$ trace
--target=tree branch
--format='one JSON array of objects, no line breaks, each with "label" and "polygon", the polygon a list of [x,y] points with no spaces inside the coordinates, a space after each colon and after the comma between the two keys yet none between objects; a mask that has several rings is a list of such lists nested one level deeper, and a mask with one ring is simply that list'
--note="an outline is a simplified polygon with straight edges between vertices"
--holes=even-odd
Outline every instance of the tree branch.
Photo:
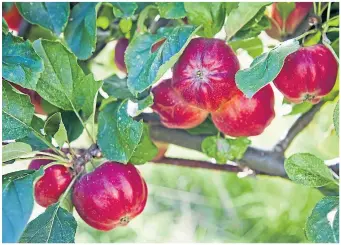
[{"label": "tree branch", "polygon": [[286,136],[279,142],[275,145],[274,150],[275,151],[280,153],[284,153],[289,146],[297,135],[311,122],[317,112],[318,112],[325,102],[320,102],[312,107],[310,110],[305,113],[300,117],[299,117],[289,130]]}]

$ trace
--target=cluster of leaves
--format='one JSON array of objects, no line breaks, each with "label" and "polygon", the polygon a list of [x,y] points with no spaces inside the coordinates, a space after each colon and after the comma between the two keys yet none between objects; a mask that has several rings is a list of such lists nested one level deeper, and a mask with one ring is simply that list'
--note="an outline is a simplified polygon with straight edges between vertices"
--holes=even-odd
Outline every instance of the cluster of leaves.
[{"label": "cluster of leaves", "polygon": [[[27,40],[12,34],[3,18],[2,24],[3,51],[2,58],[3,73],[2,90],[3,141],[15,141],[3,147],[3,163],[10,164],[16,159],[24,158],[36,151],[52,148],[58,153],[59,149],[75,140],[85,130],[91,140],[99,146],[105,159],[126,163],[141,164],[151,160],[157,153],[157,149],[150,138],[148,125],[133,118],[154,102],[150,89],[176,62],[192,38],[196,35],[212,38],[224,28],[226,39],[234,50],[243,49],[255,58],[250,68],[238,72],[236,78],[237,85],[249,98],[278,75],[283,64],[285,57],[299,48],[299,43],[295,40],[285,42],[263,54],[263,44],[257,34],[269,27],[269,22],[264,14],[264,8],[271,3],[133,3],[129,2],[111,3],[41,3],[16,3],[19,12],[26,21],[49,32],[48,38]],[[43,174],[43,169],[35,171],[26,170],[3,175],[3,226],[4,242],[74,242],[77,224],[72,215],[71,208],[67,205],[69,192],[62,196],[59,202],[48,207],[46,211],[27,225],[33,206],[33,182]],[[108,42],[119,37],[125,37],[131,40],[125,56],[128,76],[122,79],[115,75],[106,77],[103,81],[95,79],[93,74],[87,70],[98,54],[98,50]],[[202,143],[203,152],[216,159],[218,163],[225,163],[229,160],[241,159],[251,141],[245,138],[233,139],[218,136],[208,136]],[[34,108],[28,96],[15,89],[12,84],[35,91],[42,97],[48,117],[44,120],[34,114]],[[212,135],[219,133],[208,118],[202,125],[187,131],[192,134]],[[157,15],[169,21],[166,27],[153,29],[158,22],[154,20]],[[151,52],[151,47],[160,40],[166,40],[156,52]],[[107,93],[108,98],[104,98],[99,92],[100,88]],[[338,123],[338,110],[335,114],[335,123]],[[331,177],[326,174],[323,179],[331,181]],[[70,160],[61,158],[61,163]]]}]

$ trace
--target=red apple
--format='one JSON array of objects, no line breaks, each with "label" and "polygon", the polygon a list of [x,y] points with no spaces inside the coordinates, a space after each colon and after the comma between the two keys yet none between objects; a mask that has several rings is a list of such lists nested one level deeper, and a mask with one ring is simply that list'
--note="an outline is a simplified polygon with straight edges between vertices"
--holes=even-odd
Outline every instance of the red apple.
[{"label": "red apple", "polygon": [[119,226],[125,226],[131,220],[142,212],[146,204],[148,191],[147,186],[139,171],[131,164],[123,164],[115,162],[106,162],[91,172],[81,177],[76,183],[72,194],[73,203],[80,217],[88,224],[94,228],[101,230],[107,231]]},{"label": "red apple", "polygon": [[151,108],[160,116],[161,122],[164,125],[169,128],[177,128],[186,129],[195,127],[202,123],[206,118],[208,116],[208,112],[193,106],[184,101],[182,97],[173,89],[171,83],[171,79],[163,80],[163,81],[151,90],[154,96],[154,103]]},{"label": "red apple", "polygon": [[18,32],[20,28],[20,23],[21,25],[22,18],[19,12],[14,3],[10,10],[4,13],[3,12],[3,17],[6,21],[8,25],[9,29],[14,30]]},{"label": "red apple", "polygon": [[[28,167],[28,169],[37,170],[42,166],[44,166],[52,162],[53,162],[53,160],[47,159],[36,159],[31,161]],[[43,152],[45,152],[49,153],[54,154],[54,151],[50,149],[46,149],[48,150],[43,150]],[[44,156],[46,155],[38,154],[36,156]]]},{"label": "red apple", "polygon": [[242,137],[255,136],[261,134],[264,130],[271,122],[275,116],[274,105],[274,94],[270,85],[266,85],[250,99],[246,98],[240,90],[234,95],[232,99],[223,104],[217,111],[212,113],[212,121],[219,130],[225,134],[234,137]]},{"label": "red apple", "polygon": [[125,52],[129,44],[129,40],[125,38],[120,38],[117,42],[117,43],[115,47],[115,55],[114,60],[116,65],[119,70],[125,73],[127,73],[127,70],[124,58],[125,54]]},{"label": "red apple", "polygon": [[275,85],[288,100],[294,103],[301,103],[305,101],[308,101],[314,104],[319,102],[323,96],[327,95],[332,89],[336,81],[338,69],[338,63],[330,50],[325,46],[321,44],[312,46],[304,47],[286,57],[283,67],[274,81]]},{"label": "red apple", "polygon": [[279,40],[283,37],[293,34],[304,19],[308,14],[313,5],[313,2],[295,2],[295,8],[284,21],[278,10],[278,3],[273,3],[268,9],[267,15],[271,23],[271,28],[265,31],[271,37]]},{"label": "red apple", "polygon": [[239,63],[237,57],[232,50],[223,40],[203,38],[197,38],[190,41],[190,42],[174,67],[172,83],[175,90],[182,96],[185,101],[194,106],[211,112],[217,110],[220,106],[223,103],[231,98],[237,89],[234,78],[236,73],[239,69]]}]

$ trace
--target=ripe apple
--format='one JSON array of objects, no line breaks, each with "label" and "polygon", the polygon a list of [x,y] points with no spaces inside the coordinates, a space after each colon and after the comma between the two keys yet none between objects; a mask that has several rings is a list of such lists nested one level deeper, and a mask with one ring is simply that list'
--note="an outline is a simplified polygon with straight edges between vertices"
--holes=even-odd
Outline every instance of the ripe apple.
[{"label": "ripe apple", "polygon": [[206,118],[208,116],[208,112],[206,111],[191,105],[184,101],[182,97],[172,88],[171,79],[166,79],[151,90],[154,96],[154,103],[151,108],[160,116],[161,122],[163,125],[169,128],[177,128],[186,129],[195,127],[202,123]]},{"label": "ripe apple", "polygon": [[336,81],[338,69],[338,63],[330,50],[322,44],[318,44],[316,45],[302,48],[286,57],[283,67],[278,75],[274,80],[275,85],[288,100],[294,103],[301,103],[305,101],[308,101],[314,104],[319,102],[323,96],[327,95],[332,89]]},{"label": "ripe apple", "polygon": [[[43,207],[47,207],[52,204],[57,202],[59,198],[68,187],[72,180],[72,174],[66,166],[62,165],[52,165],[46,169],[42,177],[35,183],[34,194],[36,202]],[[53,160],[43,159],[35,159],[29,165],[28,169],[36,170],[43,166],[44,166],[54,161]],[[52,153],[52,150],[46,150],[46,152]],[[39,156],[39,154],[36,155]]]},{"label": "ripe apple", "polygon": [[223,104],[217,111],[212,113],[212,121],[219,130],[225,134],[234,137],[242,137],[255,136],[261,134],[264,130],[271,122],[275,116],[274,105],[274,94],[270,85],[266,85],[250,99],[244,96],[244,95],[240,90],[235,94],[232,99]]},{"label": "ripe apple", "polygon": [[142,212],[146,204],[148,192],[146,183],[135,166],[129,163],[125,165],[117,162],[106,162],[91,172],[81,177],[76,183],[72,195],[73,203],[80,217],[89,225],[99,230],[107,231],[119,226],[125,226],[131,220]]},{"label": "ripe apple", "polygon": [[275,39],[281,40],[283,36],[284,37],[293,34],[304,19],[308,14],[313,5],[313,2],[295,2],[295,7],[293,11],[289,14],[286,20],[283,19],[278,9],[278,3],[274,3],[269,6],[268,10],[267,15],[271,23],[271,28],[265,31],[269,36]]},{"label": "ripe apple", "polygon": [[129,40],[125,38],[120,38],[117,42],[116,46],[115,47],[115,58],[114,56],[115,63],[118,69],[123,72],[127,74],[127,70],[124,58],[125,54],[125,52],[129,44]]},{"label": "ripe apple", "polygon": [[19,12],[14,3],[10,10],[4,13],[3,12],[3,17],[6,21],[8,25],[9,29],[14,30],[18,32],[20,28],[20,23],[21,25],[22,18]]},{"label": "ripe apple", "polygon": [[194,106],[211,112],[216,110],[226,101],[230,99],[237,89],[234,78],[236,73],[239,69],[239,63],[237,57],[232,50],[223,40],[204,38],[196,38],[191,40],[176,64],[174,65],[172,84],[176,92],[183,97],[183,100]]}]

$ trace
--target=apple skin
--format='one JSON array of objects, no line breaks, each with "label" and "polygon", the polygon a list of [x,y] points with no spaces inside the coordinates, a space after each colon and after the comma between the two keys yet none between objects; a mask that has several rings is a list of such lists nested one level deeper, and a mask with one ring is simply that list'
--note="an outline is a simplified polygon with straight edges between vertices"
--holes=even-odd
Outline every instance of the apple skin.
[{"label": "apple skin", "polygon": [[270,6],[269,6],[267,15],[271,23],[271,28],[265,31],[269,36],[275,39],[280,40],[284,37],[293,34],[309,12],[313,5],[313,2],[295,2],[295,9],[290,13],[285,22],[285,24],[277,8],[277,3],[274,3]]},{"label": "apple skin", "polygon": [[327,47],[322,44],[318,44],[316,45],[302,48],[286,57],[282,70],[274,80],[274,84],[285,97],[290,101],[294,103],[301,103],[305,101],[308,101],[314,104],[318,103],[322,97],[328,94],[332,89],[335,84],[338,70],[338,64],[331,51]]},{"label": "apple skin", "polygon": [[125,226],[131,220],[142,212],[146,204],[148,192],[146,183],[135,166],[129,163],[125,165],[117,162],[106,162],[91,172],[81,177],[76,183],[72,195],[73,203],[80,217],[89,225],[96,229],[106,231],[110,230],[118,226]]},{"label": "apple skin", "polygon": [[250,99],[244,96],[242,92],[238,91],[233,97],[233,98],[222,105],[217,111],[212,113],[212,121],[219,130],[225,134],[234,137],[242,137],[255,136],[261,134],[264,130],[271,122],[275,116],[274,105],[274,94],[270,85],[267,85],[260,90]]},{"label": "apple skin", "polygon": [[163,39],[159,41],[152,45],[151,50],[152,54],[153,53],[159,49],[162,44],[167,40],[165,39]]},{"label": "apple skin", "polygon": [[160,82],[157,86],[152,89],[152,92],[154,96],[154,103],[151,108],[160,116],[161,123],[165,126],[169,128],[174,128],[187,129],[195,127],[202,123],[206,118],[208,116],[208,112],[199,108],[193,106],[184,101],[182,97],[176,93],[176,91],[172,88],[172,84],[171,79],[167,79]]},{"label": "apple skin", "polygon": [[[59,198],[62,194],[68,187],[72,180],[72,174],[66,166],[62,165],[53,165],[45,169],[43,176],[35,183],[34,193],[35,199],[38,204],[43,207],[47,207],[52,204],[57,202]],[[32,160],[28,168],[32,170],[37,170],[41,167],[53,162],[53,160],[45,159],[36,159]],[[54,153],[51,149],[48,149],[43,152]],[[43,155],[37,154],[38,157]]]},{"label": "apple skin", "polygon": [[42,107],[42,99],[40,95],[35,91],[25,88],[24,88],[19,85],[12,83],[11,84],[11,85],[21,92],[29,96],[32,104],[33,104],[35,109],[35,113],[43,115],[47,115],[47,114]]},{"label": "apple skin", "polygon": [[239,69],[239,63],[237,57],[232,50],[223,40],[204,38],[196,38],[191,40],[176,64],[174,65],[172,84],[175,90],[182,96],[185,101],[194,106],[211,112],[216,110],[226,101],[230,99],[237,89],[234,78],[236,73]]},{"label": "apple skin", "polygon": [[14,30],[18,32],[20,28],[20,23],[21,25],[22,18],[18,10],[15,5],[14,3],[10,10],[4,13],[3,12],[3,17],[6,21],[8,25],[9,29]]},{"label": "apple skin", "polygon": [[119,70],[125,73],[127,73],[127,70],[124,58],[125,52],[129,44],[129,40],[125,38],[120,38],[117,42],[116,46],[115,47],[115,55],[114,60],[116,65]]}]

